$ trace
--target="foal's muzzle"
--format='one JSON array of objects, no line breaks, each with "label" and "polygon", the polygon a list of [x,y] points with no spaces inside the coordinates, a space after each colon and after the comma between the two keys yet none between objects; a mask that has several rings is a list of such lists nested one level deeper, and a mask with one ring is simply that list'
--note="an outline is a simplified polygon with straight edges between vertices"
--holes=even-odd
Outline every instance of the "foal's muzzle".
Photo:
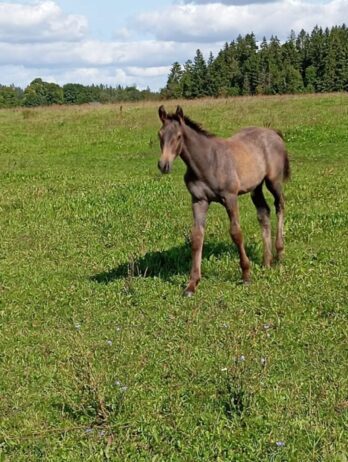
[{"label": "foal's muzzle", "polygon": [[160,160],[158,163],[158,167],[161,172],[161,173],[166,174],[170,173],[171,169],[171,164],[167,161],[164,162]]}]

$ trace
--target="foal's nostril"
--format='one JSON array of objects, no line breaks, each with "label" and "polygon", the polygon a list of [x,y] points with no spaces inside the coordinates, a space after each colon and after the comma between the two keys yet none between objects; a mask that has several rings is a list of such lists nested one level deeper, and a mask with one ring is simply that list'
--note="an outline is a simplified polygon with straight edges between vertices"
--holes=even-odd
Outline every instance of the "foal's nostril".
[{"label": "foal's nostril", "polygon": [[163,162],[159,161],[158,163],[158,167],[160,171],[164,174],[166,174],[170,172],[170,163],[168,162]]}]

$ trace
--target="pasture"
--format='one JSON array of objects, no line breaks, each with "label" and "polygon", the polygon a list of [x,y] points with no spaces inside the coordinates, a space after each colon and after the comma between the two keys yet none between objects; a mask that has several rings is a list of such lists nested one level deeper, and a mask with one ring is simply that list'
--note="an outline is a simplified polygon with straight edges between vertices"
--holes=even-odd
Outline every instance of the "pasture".
[{"label": "pasture", "polygon": [[[347,358],[348,220],[348,94],[287,96],[180,102],[186,114],[220,136],[229,136],[239,128],[252,125],[272,127],[282,130],[290,156],[292,179],[286,184],[285,240],[286,250],[284,263],[265,270],[262,266],[262,236],[249,194],[239,199],[241,224],[251,265],[252,284],[242,286],[237,253],[228,233],[228,218],[222,206],[214,205],[209,209],[202,265],[203,276],[197,294],[189,299],[182,296],[191,263],[189,236],[192,223],[190,197],[183,183],[184,166],[180,158],[175,161],[172,175],[162,177],[156,167],[160,152],[157,134],[160,124],[155,103],[110,106],[0,110],[0,461],[137,461],[231,461],[240,462],[283,461],[343,462],[347,460],[348,364]],[[276,219],[269,192],[265,196],[271,206],[273,227]],[[177,102],[165,104],[172,111]]]}]

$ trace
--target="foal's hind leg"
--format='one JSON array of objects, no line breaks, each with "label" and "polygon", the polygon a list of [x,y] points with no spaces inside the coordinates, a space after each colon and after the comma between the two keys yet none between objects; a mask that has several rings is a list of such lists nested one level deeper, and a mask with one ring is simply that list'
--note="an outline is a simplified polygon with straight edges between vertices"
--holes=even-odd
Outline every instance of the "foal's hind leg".
[{"label": "foal's hind leg", "polygon": [[263,263],[265,267],[270,267],[272,260],[272,247],[271,230],[270,213],[270,209],[267,203],[263,194],[262,187],[262,182],[251,194],[252,200],[257,210],[257,217],[262,229],[263,245]]},{"label": "foal's hind leg", "polygon": [[225,207],[227,211],[228,215],[230,219],[230,231],[231,237],[233,241],[236,245],[238,249],[240,260],[240,264],[242,271],[242,278],[245,283],[249,282],[250,278],[250,262],[246,254],[243,241],[243,237],[240,226],[239,221],[239,212],[237,195],[231,195],[225,198]]},{"label": "foal's hind leg", "polygon": [[284,197],[282,191],[282,186],[280,182],[272,181],[266,179],[266,185],[267,187],[274,197],[274,203],[277,216],[277,229],[275,245],[277,253],[277,257],[280,261],[283,257],[284,253],[284,207],[285,209]]}]

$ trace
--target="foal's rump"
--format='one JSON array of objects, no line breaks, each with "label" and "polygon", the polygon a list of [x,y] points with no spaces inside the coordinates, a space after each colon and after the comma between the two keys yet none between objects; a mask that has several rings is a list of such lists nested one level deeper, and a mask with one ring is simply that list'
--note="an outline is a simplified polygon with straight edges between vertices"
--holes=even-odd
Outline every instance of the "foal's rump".
[{"label": "foal's rump", "polygon": [[228,140],[231,148],[231,154],[233,158],[235,167],[239,177],[241,192],[247,192],[252,190],[265,179],[267,179],[272,182],[281,182],[289,177],[289,164],[286,150],[281,133],[268,128],[251,127],[243,129]]}]

